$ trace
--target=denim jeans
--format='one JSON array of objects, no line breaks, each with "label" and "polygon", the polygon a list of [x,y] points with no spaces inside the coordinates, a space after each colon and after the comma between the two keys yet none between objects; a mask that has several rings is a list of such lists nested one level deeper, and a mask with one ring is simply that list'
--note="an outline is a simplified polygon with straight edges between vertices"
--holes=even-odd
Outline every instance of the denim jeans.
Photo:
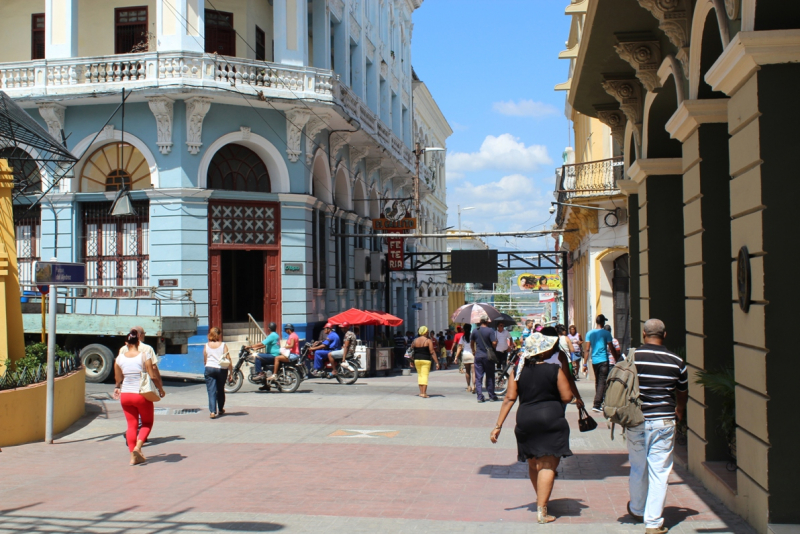
[{"label": "denim jeans", "polygon": [[664,520],[662,516],[668,487],[668,478],[672,469],[675,431],[675,419],[659,419],[657,420],[646,420],[643,424],[627,429],[627,442],[631,467],[629,483],[631,510],[634,514],[643,515],[646,528],[658,528],[663,526]]},{"label": "denim jeans", "polygon": [[602,409],[604,397],[609,370],[609,366],[608,361],[597,364],[592,364],[595,377],[595,387],[596,391],[593,406],[595,408]]},{"label": "denim jeans", "polygon": [[209,404],[209,409],[210,413],[218,413],[218,411],[224,409],[225,399],[225,394],[224,385],[227,378],[228,369],[205,367],[204,372],[204,376],[207,388]]},{"label": "denim jeans", "polygon": [[271,354],[257,353],[254,364],[256,374],[259,374],[263,372],[265,367],[271,368],[274,364],[276,356]]}]

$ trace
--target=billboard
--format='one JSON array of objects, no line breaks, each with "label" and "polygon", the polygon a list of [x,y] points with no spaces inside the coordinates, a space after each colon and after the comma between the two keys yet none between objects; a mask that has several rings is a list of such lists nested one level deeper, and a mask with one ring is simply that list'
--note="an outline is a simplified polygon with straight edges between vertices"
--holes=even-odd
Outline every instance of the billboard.
[{"label": "billboard", "polygon": [[562,290],[562,284],[560,276],[551,274],[543,275],[539,274],[523,273],[518,278],[518,285],[521,290],[544,290],[548,291],[557,290]]},{"label": "billboard", "polygon": [[466,283],[478,283],[491,285],[498,282],[498,250],[454,250],[450,252],[451,258],[451,283],[457,284]]}]

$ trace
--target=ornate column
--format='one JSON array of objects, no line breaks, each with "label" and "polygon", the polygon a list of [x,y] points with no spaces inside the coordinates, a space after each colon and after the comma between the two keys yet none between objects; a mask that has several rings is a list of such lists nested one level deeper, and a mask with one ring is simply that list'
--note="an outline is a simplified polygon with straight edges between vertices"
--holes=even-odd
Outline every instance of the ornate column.
[{"label": "ornate column", "polygon": [[689,77],[689,51],[691,8],[689,0],[638,0],[639,4],[652,13],[659,23],[659,28],[666,34],[670,41],[678,50],[676,57],[682,66],[685,76]]},{"label": "ornate column", "polygon": [[629,78],[622,78],[620,79],[608,77],[602,85],[605,91],[619,102],[619,108],[626,117],[628,121],[632,123],[635,143],[638,157],[641,153],[643,118],[643,108],[642,87],[637,79]]},{"label": "ornate column", "polygon": [[307,45],[308,41],[307,12],[307,0],[274,0],[273,5],[274,62],[283,64],[299,66],[304,66],[308,64],[308,56]]},{"label": "ornate column", "polygon": [[45,0],[45,54],[47,59],[78,57],[78,0]]},{"label": "ornate column", "polygon": [[203,0],[157,0],[156,7],[156,23],[157,47],[159,52],[174,51],[189,51],[203,53],[205,48],[204,39],[204,19],[205,5]]}]

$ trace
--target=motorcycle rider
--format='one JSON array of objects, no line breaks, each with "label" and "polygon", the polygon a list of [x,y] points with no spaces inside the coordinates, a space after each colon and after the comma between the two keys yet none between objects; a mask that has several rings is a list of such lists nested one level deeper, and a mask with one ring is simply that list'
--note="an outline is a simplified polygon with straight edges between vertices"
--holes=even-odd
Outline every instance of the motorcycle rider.
[{"label": "motorcycle rider", "polygon": [[345,322],[340,325],[345,332],[343,345],[341,349],[329,352],[328,357],[333,369],[332,376],[337,376],[335,361],[337,357],[341,357],[343,360],[353,358],[355,355],[355,350],[357,343],[357,335],[350,327],[349,323]]},{"label": "motorcycle rider", "polygon": [[299,338],[295,331],[294,327],[291,323],[287,323],[284,327],[284,331],[288,337],[285,347],[279,349],[280,355],[275,357],[273,374],[269,377],[268,382],[276,381],[281,362],[282,363],[296,362],[299,358]]},{"label": "motorcycle rider", "polygon": [[[308,349],[314,354],[314,370],[313,375],[319,377],[323,375],[325,365],[324,361],[327,357],[331,362],[330,353],[341,348],[341,341],[339,336],[333,328],[332,323],[326,323],[323,329],[323,333],[327,338],[321,342],[315,342],[313,346]],[[333,367],[335,373],[335,364]]]},{"label": "motorcycle rider", "polygon": [[246,347],[249,350],[259,350],[263,349],[265,353],[257,353],[255,360],[255,371],[256,373],[255,380],[265,379],[265,374],[263,367],[274,364],[276,358],[280,356],[280,338],[277,332],[277,326],[275,322],[270,322],[266,330],[267,335],[263,342],[258,344]]}]

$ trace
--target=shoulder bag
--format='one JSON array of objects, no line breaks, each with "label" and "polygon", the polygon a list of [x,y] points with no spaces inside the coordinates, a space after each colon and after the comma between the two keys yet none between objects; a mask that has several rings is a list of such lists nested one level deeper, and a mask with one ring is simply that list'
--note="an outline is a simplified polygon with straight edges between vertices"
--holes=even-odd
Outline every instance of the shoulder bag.
[{"label": "shoulder bag", "polygon": [[223,342],[224,351],[223,355],[219,358],[219,365],[221,369],[228,369],[231,364],[230,355],[227,346]]},{"label": "shoulder bag", "polygon": [[597,428],[597,423],[588,413],[584,406],[579,409],[579,428],[580,432],[587,432],[593,430]]},{"label": "shoulder bag", "polygon": [[478,338],[481,340],[483,347],[487,354],[488,360],[496,364],[499,361],[492,347],[486,343],[486,342],[480,328],[476,332]]},{"label": "shoulder bag", "polygon": [[151,402],[157,402],[161,400],[161,397],[154,383],[146,369],[146,363],[144,358],[144,354],[142,354],[142,368],[139,392],[147,400]]}]

